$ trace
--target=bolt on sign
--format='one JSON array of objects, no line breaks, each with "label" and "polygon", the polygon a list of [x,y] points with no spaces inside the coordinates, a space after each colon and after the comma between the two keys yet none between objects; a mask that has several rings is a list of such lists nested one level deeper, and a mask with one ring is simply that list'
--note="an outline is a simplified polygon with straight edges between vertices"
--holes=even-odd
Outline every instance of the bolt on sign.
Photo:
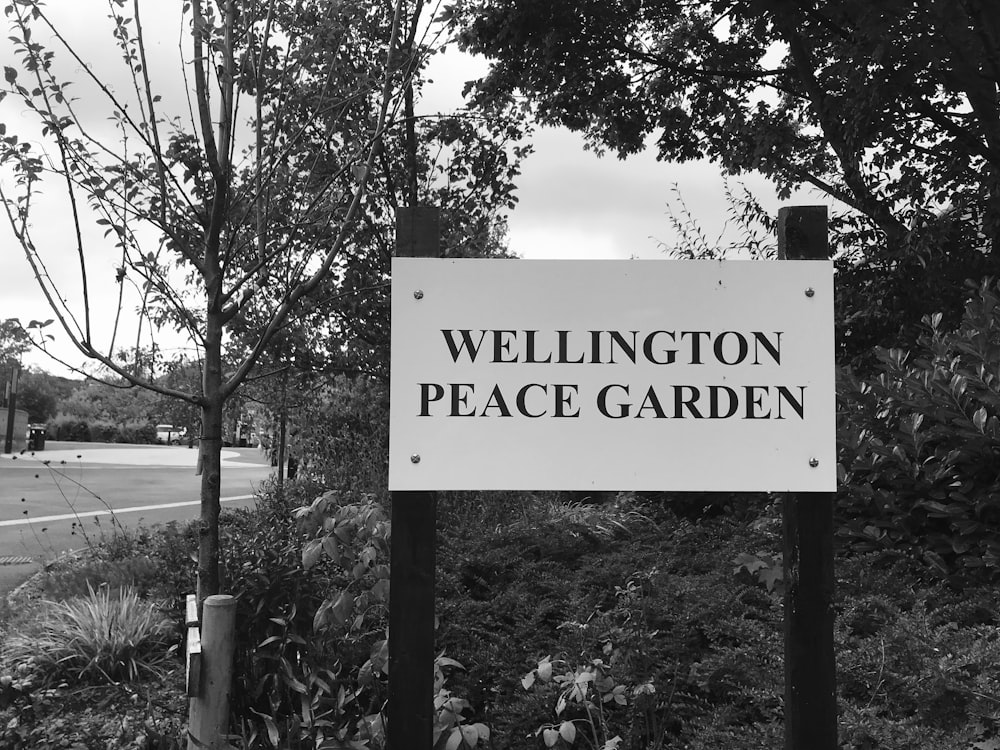
[{"label": "bolt on sign", "polygon": [[489,259],[394,258],[392,268],[391,392],[389,485],[391,490],[535,490],[834,491],[836,487],[832,262],[692,261],[540,261]]}]

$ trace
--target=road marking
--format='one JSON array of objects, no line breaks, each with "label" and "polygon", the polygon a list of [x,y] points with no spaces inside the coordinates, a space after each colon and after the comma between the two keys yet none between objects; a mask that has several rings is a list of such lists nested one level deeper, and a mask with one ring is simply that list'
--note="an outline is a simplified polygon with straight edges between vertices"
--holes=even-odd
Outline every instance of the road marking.
[{"label": "road marking", "polygon": [[[137,506],[107,510],[85,511],[76,513],[0,521],[0,527],[4,527],[72,520],[101,516],[108,516],[126,513],[147,511],[200,505],[200,501],[187,501],[181,502],[143,506]],[[255,495],[241,495],[224,498],[220,498],[220,503],[231,502],[248,499],[252,499]]]},{"label": "road marking", "polygon": [[31,564],[34,560],[30,557],[18,556],[5,556],[0,558],[0,566],[15,565]]}]

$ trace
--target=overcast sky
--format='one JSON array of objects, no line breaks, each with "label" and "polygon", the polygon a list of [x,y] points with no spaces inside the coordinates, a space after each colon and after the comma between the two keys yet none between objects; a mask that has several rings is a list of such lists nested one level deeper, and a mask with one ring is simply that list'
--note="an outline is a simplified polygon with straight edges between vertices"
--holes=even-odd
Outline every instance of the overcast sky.
[{"label": "overcast sky", "polygon": [[[519,207],[510,216],[510,249],[527,259],[653,258],[664,257],[660,244],[673,238],[668,218],[668,204],[674,184],[707,235],[716,236],[726,220],[722,177],[712,165],[703,163],[673,164],[657,162],[650,151],[621,161],[611,155],[600,158],[583,149],[582,138],[566,131],[547,128],[537,130],[533,140],[536,151],[526,159],[518,184]],[[19,316],[22,321],[52,317],[4,217],[0,227],[0,319]],[[436,57],[429,75],[436,82],[425,92],[424,111],[435,111],[460,106],[462,84],[485,68],[485,63],[450,53]],[[50,271],[55,275],[73,269],[75,254],[71,226],[55,209],[35,222],[45,224]],[[90,45],[91,50],[111,49],[104,28],[86,19],[98,6],[101,20],[106,16],[107,4],[96,0],[51,0],[47,7],[65,14],[73,31],[84,35],[93,27],[104,47]],[[768,183],[762,179],[742,180],[773,214],[779,205]],[[100,325],[110,326],[117,285],[108,283],[101,295]],[[56,350],[77,366],[85,360],[66,345],[66,335],[54,330]],[[171,30],[153,52],[166,57],[176,54],[177,31]],[[97,278],[112,283],[116,255],[109,252]],[[16,121],[23,114],[11,108],[9,100],[0,106],[0,121]],[[62,374],[62,367],[33,356],[28,363]],[[157,20],[146,22],[146,28],[171,27]],[[10,43],[3,34],[4,57],[9,59]],[[10,176],[4,172],[1,177],[9,186]],[[176,8],[169,17],[176,19]]]}]

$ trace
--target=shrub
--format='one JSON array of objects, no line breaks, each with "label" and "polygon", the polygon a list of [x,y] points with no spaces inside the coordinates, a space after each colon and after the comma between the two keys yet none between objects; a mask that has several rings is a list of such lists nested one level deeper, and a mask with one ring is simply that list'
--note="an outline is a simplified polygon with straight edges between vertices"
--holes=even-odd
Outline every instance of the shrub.
[{"label": "shrub", "polygon": [[59,414],[48,422],[46,426],[47,439],[60,441],[153,444],[157,443],[155,425],[144,422],[130,422],[123,424],[94,419],[87,419]]},{"label": "shrub", "polygon": [[47,440],[86,442],[91,440],[89,425],[86,421],[59,414],[46,425]]},{"label": "shrub", "polygon": [[166,647],[175,634],[172,623],[163,616],[155,604],[141,599],[132,589],[124,588],[114,595],[105,586],[64,602],[47,602],[32,625],[24,632],[11,636],[4,650],[5,658],[17,672],[31,671],[44,681],[67,679],[88,682],[96,682],[139,679],[143,674],[154,671],[166,659]]},{"label": "shrub", "polygon": [[940,581],[925,586],[915,582],[913,562],[903,561],[887,564],[881,554],[873,553],[840,562],[838,591],[839,609],[835,634],[843,748],[897,748],[901,750],[936,750],[940,748],[990,748],[1000,745],[996,739],[1000,721],[1000,675],[989,666],[1000,660],[1000,636],[996,627],[1000,610],[1000,593],[991,587],[958,592]]},{"label": "shrub", "polygon": [[313,393],[313,398],[297,413],[291,449],[302,458],[300,471],[331,487],[357,494],[368,492],[384,496],[387,490],[388,440],[388,387],[374,378],[340,376],[327,385]]},{"label": "shrub", "polygon": [[941,331],[939,314],[925,319],[926,330],[913,354],[896,349],[878,351],[881,375],[866,383],[844,373],[839,389],[844,411],[839,437],[843,487],[838,503],[841,536],[858,551],[898,551],[922,558],[932,569],[957,581],[976,579],[995,579],[1000,572],[1000,540],[994,531],[1000,520],[1000,477],[995,466],[1000,443],[1000,300],[997,286],[984,285],[975,299],[968,304],[960,327],[952,333]]}]

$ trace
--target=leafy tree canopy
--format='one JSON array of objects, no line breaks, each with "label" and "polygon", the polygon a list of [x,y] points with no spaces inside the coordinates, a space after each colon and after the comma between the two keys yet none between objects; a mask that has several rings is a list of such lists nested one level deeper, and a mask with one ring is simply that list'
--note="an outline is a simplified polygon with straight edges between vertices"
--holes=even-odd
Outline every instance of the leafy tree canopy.
[{"label": "leafy tree canopy", "polygon": [[[202,595],[218,591],[218,532],[220,456],[227,406],[258,367],[288,356],[274,339],[318,298],[331,303],[372,295],[374,304],[329,315],[317,330],[363,361],[373,349],[356,331],[379,333],[382,310],[394,208],[445,197],[468,217],[453,224],[453,236],[464,244],[484,245],[513,199],[510,182],[518,159],[505,142],[518,139],[517,123],[484,112],[469,126],[443,119],[418,125],[414,104],[432,44],[420,36],[431,20],[422,0],[331,2],[276,0],[193,0],[177,5],[181,43],[172,59],[153,54],[166,31],[148,22],[155,6],[114,0],[107,5],[107,47],[118,54],[113,74],[93,65],[60,26],[61,14],[38,0],[18,0],[4,5],[12,46],[0,91],[25,116],[0,123],[0,163],[14,178],[0,183],[0,206],[64,334],[81,353],[125,381],[183,401],[200,412],[203,532],[199,555]],[[171,327],[185,333],[196,347],[200,378],[161,378],[147,357],[119,359],[130,304],[141,325],[134,339],[137,356],[146,343],[145,332]],[[56,185],[65,224],[55,240],[40,230],[37,195]],[[116,300],[117,312],[110,324],[97,316],[98,303]],[[57,260],[75,273],[69,281],[47,271]],[[374,319],[347,330],[344,321],[370,311]],[[435,133],[433,145],[418,136]]]},{"label": "leafy tree canopy", "polygon": [[873,219],[884,232],[895,236],[906,232],[907,213],[943,204],[986,211],[991,240],[998,235],[997,169],[1000,165],[1000,117],[995,86],[1000,78],[1000,22],[985,1],[887,0],[877,3],[846,0],[818,5],[781,0],[680,2],[533,0],[463,0],[452,7],[452,20],[464,26],[463,44],[494,59],[493,67],[480,86],[481,98],[493,99],[521,91],[529,97],[540,120],[584,132],[592,144],[626,155],[644,148],[648,136],[655,133],[658,156],[671,161],[710,157],[734,174],[756,169],[776,180],[784,196],[799,186],[811,184]]},{"label": "leafy tree canopy", "polygon": [[662,160],[712,159],[731,175],[756,170],[774,179],[784,199],[799,187],[814,187],[853,209],[833,227],[854,271],[851,322],[843,331],[864,347],[897,335],[928,312],[942,310],[956,324],[968,293],[962,282],[1000,269],[1000,18],[992,0],[839,0],[823,3],[776,0],[682,2],[675,0],[456,0],[448,10],[466,48],[493,59],[490,73],[475,86],[481,102],[525,96],[539,121],[583,132],[593,149],[610,149],[622,157],[652,145]]},{"label": "leafy tree canopy", "polygon": [[29,335],[17,319],[7,319],[0,322],[0,366],[6,367],[11,362],[19,362],[22,355],[30,349],[31,343]]}]

